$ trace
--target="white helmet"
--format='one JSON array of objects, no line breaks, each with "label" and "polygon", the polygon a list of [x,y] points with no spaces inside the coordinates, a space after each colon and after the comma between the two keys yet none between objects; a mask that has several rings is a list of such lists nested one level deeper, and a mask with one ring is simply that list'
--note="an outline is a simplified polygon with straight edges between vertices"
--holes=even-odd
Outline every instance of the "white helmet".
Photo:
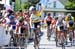
[{"label": "white helmet", "polygon": [[31,10],[35,7],[33,6],[32,5],[29,9],[29,11],[33,11]]},{"label": "white helmet", "polygon": [[71,13],[68,13],[67,16],[70,17],[71,15]]}]

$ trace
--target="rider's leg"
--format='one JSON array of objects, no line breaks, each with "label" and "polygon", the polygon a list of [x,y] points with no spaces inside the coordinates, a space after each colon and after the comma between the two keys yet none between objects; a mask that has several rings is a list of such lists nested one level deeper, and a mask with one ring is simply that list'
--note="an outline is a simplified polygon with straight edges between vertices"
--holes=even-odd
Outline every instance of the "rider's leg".
[{"label": "rider's leg", "polygon": [[61,39],[61,32],[59,30],[57,34],[58,38],[59,43]]},{"label": "rider's leg", "polygon": [[66,40],[67,38],[67,31],[64,31],[64,36]]},{"label": "rider's leg", "polygon": [[74,28],[72,28],[73,38],[74,40]]},{"label": "rider's leg", "polygon": [[37,43],[38,39],[37,36],[38,30],[37,25],[38,27],[38,23],[34,23],[34,28],[35,26],[34,32],[35,36],[34,34],[34,48],[36,49],[36,48],[39,43]]},{"label": "rider's leg", "polygon": [[37,26],[37,32],[39,32],[40,34],[41,30],[41,26],[39,21],[36,26]]}]

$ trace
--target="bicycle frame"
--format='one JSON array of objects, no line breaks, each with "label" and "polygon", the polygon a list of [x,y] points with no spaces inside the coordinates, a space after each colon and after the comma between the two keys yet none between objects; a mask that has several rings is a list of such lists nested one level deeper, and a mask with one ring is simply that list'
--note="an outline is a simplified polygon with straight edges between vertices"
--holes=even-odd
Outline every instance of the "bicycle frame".
[{"label": "bicycle frame", "polygon": [[[65,31],[64,30],[60,30],[61,36],[60,38],[62,49],[65,49],[65,34],[64,36]],[[57,41],[58,43],[58,37],[57,39],[58,32],[57,34],[58,31],[56,29],[56,46],[58,46]]]},{"label": "bicycle frame", "polygon": [[64,31],[61,31],[61,37],[62,49],[65,49],[65,43],[64,45],[65,42]]},{"label": "bicycle frame", "polygon": [[[40,43],[39,31],[38,29],[41,27],[39,26],[38,25],[34,32],[35,36],[34,34],[35,37],[34,42],[34,47],[35,49],[39,49],[39,41]],[[38,35],[37,36],[37,34],[38,34]]]},{"label": "bicycle frame", "polygon": [[51,25],[47,27],[47,34],[48,40],[50,40],[52,33],[52,26]]}]

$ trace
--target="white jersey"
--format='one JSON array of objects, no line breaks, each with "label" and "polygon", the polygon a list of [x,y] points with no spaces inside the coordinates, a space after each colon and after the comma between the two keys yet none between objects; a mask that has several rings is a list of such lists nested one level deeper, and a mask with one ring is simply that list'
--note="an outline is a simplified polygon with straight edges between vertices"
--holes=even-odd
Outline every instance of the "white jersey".
[{"label": "white jersey", "polygon": [[[24,26],[25,24],[28,28],[29,31],[29,25],[25,20],[24,22]],[[21,34],[21,26],[19,26],[19,33],[17,34]],[[19,23],[16,24],[19,25]]]},{"label": "white jersey", "polygon": [[59,32],[60,30],[60,26],[64,26],[64,31],[66,28],[66,23],[63,19],[62,22],[58,21],[56,23],[56,27]]}]

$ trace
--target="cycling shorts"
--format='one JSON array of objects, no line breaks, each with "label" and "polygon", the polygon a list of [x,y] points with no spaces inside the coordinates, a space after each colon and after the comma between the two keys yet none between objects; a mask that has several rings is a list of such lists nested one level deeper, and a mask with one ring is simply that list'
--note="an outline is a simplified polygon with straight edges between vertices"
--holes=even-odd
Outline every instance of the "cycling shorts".
[{"label": "cycling shorts", "polygon": [[40,27],[40,22],[36,22],[35,24],[34,22],[34,28],[37,28],[38,24]]},{"label": "cycling shorts", "polygon": [[63,25],[59,26],[61,25],[57,26],[57,30],[60,31],[65,30],[65,27]]},{"label": "cycling shorts", "polygon": [[50,26],[51,22],[52,21],[47,21],[47,26]]}]

